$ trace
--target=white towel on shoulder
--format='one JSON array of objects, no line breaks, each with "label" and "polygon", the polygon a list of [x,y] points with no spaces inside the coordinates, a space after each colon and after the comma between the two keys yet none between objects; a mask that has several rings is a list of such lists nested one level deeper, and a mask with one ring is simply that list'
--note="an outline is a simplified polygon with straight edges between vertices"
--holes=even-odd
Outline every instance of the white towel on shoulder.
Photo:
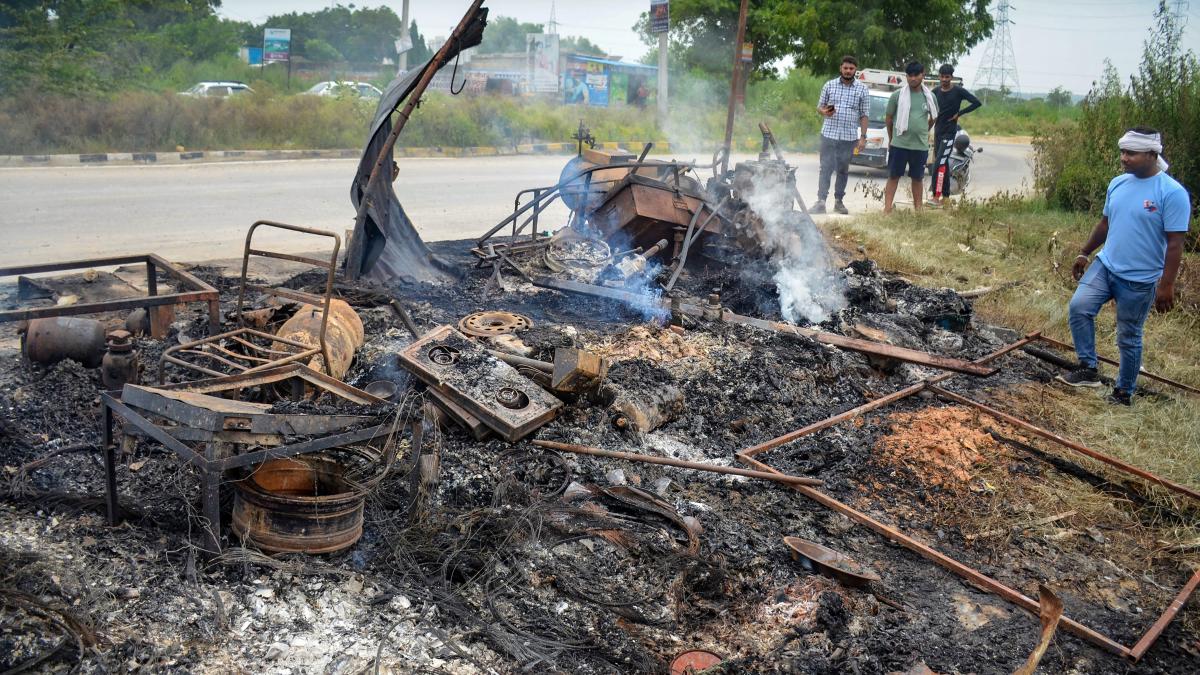
[{"label": "white towel on shoulder", "polygon": [[[911,110],[911,89],[903,89],[898,97],[898,103],[896,117],[893,121],[894,136],[898,137],[906,132]],[[937,104],[930,89],[922,84],[921,91],[925,98],[930,119],[936,119],[938,114]]]}]

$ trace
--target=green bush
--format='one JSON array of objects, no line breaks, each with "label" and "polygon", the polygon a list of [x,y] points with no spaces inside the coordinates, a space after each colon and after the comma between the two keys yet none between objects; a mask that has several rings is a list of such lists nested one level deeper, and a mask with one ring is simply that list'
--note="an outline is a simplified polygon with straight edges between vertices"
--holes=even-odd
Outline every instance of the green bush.
[{"label": "green bush", "polygon": [[1197,242],[1200,208],[1200,106],[1200,64],[1193,52],[1182,52],[1179,39],[1182,29],[1160,3],[1157,28],[1145,44],[1142,65],[1125,88],[1110,63],[1101,81],[1083,101],[1076,122],[1051,127],[1035,138],[1035,186],[1051,203],[1068,209],[1098,212],[1103,205],[1106,185],[1120,170],[1117,140],[1129,127],[1142,126],[1158,129],[1163,134],[1164,156],[1171,164],[1169,173],[1189,190],[1193,204],[1192,243]]}]

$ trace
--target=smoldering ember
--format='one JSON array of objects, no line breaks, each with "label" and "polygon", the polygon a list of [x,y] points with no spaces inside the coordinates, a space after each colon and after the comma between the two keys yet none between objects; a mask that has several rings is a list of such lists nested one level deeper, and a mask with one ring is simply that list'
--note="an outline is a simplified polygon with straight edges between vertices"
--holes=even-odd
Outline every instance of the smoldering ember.
[{"label": "smoldering ember", "polygon": [[[732,161],[727,140],[708,163],[651,158],[648,147],[605,151],[582,122],[563,173],[519,194],[513,214],[473,240],[424,243],[394,192],[393,146],[435,71],[481,39],[487,15],[475,5],[437,54],[385,91],[351,190],[357,223],[347,242],[336,233],[262,219],[229,247],[231,264],[186,264],[140,250],[118,257],[5,268],[1,381],[0,665],[8,672],[774,672],[838,673],[1189,672],[1197,667],[1197,609],[1186,604],[1200,577],[1173,549],[1147,550],[1133,522],[1194,520],[1200,493],[1056,434],[1053,420],[1024,419],[1012,404],[1036,396],[1070,359],[1069,345],[974,318],[971,294],[915,285],[818,231],[767,126],[758,159]],[[1102,523],[1055,505],[1051,480],[1112,506]],[[269,232],[304,242],[311,255],[282,254],[262,243]],[[1151,396],[1180,397],[1198,392],[1151,373]],[[571,221],[555,222],[545,209],[561,201]]]}]

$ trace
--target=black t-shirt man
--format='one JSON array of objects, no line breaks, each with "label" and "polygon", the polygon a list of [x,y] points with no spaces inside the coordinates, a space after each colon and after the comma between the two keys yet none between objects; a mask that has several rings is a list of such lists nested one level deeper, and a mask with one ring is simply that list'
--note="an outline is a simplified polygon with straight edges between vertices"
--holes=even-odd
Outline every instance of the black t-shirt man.
[{"label": "black t-shirt man", "polygon": [[[960,85],[952,85],[948,92],[939,86],[933,89],[933,93],[936,98],[939,113],[935,122],[935,135],[939,137],[955,133],[958,118],[981,107],[982,103],[971,93]],[[964,109],[959,110],[964,100],[970,104]]]},{"label": "black t-shirt man", "polygon": [[[948,161],[952,144],[958,128],[958,118],[979,108],[982,104],[976,97],[963,87],[951,83],[952,71],[948,66],[943,66],[939,72],[940,86],[933,89],[939,112],[934,124],[935,138],[935,169],[931,178],[930,190],[935,205],[940,203],[940,198],[950,193],[950,185],[947,174],[948,170]],[[968,107],[960,110],[963,101],[968,101]],[[944,88],[948,83],[949,89]]]}]

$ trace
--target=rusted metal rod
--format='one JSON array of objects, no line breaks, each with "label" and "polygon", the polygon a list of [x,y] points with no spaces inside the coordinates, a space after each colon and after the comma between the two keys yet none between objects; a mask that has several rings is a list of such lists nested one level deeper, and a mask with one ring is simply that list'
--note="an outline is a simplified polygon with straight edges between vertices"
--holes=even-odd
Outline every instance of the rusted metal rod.
[{"label": "rusted metal rod", "polygon": [[[945,381],[955,373],[944,373],[931,379],[922,381],[849,410],[743,450],[738,454],[752,457],[816,432],[854,418],[877,408],[918,393],[927,386]],[[1033,333],[1013,343],[1005,346],[972,362],[974,364],[982,366],[1028,344],[1037,339],[1038,333]]]},{"label": "rusted metal rod", "polygon": [[554,368],[553,363],[533,359],[501,351],[488,349],[488,353],[500,360],[515,367],[527,367],[548,373],[552,373]]},{"label": "rusted metal rod", "polygon": [[[1139,369],[1139,375],[1155,381],[1175,387],[1191,393],[1200,395],[1200,389],[1187,385],[1153,373],[1149,372],[1144,369]],[[1075,348],[1070,344],[1045,336],[1040,336],[1040,340],[1057,347],[1073,352]],[[1118,361],[1101,356],[1097,356],[1099,361],[1115,366],[1120,366]]]},{"label": "rusted metal rod", "polygon": [[[896,528],[888,526],[818,490],[800,485],[789,485],[796,491],[826,507],[842,514],[898,544],[915,552],[974,584],[1007,600],[1035,616],[1039,615],[1040,607],[1038,602],[992,578],[914,539]],[[1060,621],[1064,629],[1096,645],[1121,656],[1132,658],[1132,651],[1102,634],[1064,616]],[[749,466],[770,473],[780,473],[768,465],[739,453],[738,459]]]},{"label": "rusted metal rod", "polygon": [[1167,609],[1155,622],[1131,650],[1130,658],[1137,662],[1157,639],[1166,627],[1179,612],[1200,583],[1200,569],[1198,569],[1172,602]]},{"label": "rusted metal rod", "polygon": [[761,479],[796,486],[813,486],[824,485],[823,480],[787,475],[780,472],[768,472],[713,465],[669,458],[643,455],[626,452],[612,451],[545,440],[532,440],[533,445],[578,454],[591,455],[644,463],[656,464],[703,471]]},{"label": "rusted metal rod", "polygon": [[1178,493],[1200,500],[1200,492],[1156,475],[1115,458],[1077,443],[1009,414],[982,403],[935,386],[929,386],[930,391],[943,398],[976,408],[992,417],[1052,441],[1077,452],[1107,464],[1127,473],[1134,475]]}]

